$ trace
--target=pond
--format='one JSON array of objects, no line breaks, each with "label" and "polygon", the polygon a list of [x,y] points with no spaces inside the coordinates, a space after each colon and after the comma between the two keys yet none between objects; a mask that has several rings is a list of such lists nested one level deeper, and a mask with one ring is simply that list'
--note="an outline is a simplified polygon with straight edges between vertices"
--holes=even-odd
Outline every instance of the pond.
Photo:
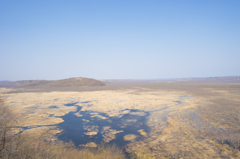
[{"label": "pond", "polygon": [[[115,144],[121,147],[129,143],[131,141],[125,141],[123,136],[127,135],[132,134],[137,136],[135,140],[139,140],[144,137],[139,130],[143,131],[148,133],[150,129],[146,124],[149,113],[144,111],[133,109],[126,109],[121,111],[125,113],[120,116],[113,117],[107,116],[109,114],[90,111],[81,111],[82,107],[76,104],[82,104],[77,102],[78,103],[69,103],[64,106],[73,106],[77,107],[77,111],[71,112],[61,117],[65,121],[57,125],[60,130],[63,130],[61,134],[58,135],[58,139],[66,142],[71,141],[77,146],[86,144],[92,142],[99,144],[107,140],[111,144]],[[79,115],[75,114],[80,111]],[[106,139],[107,137],[111,137],[110,139]],[[86,102],[81,102],[84,103]]]}]

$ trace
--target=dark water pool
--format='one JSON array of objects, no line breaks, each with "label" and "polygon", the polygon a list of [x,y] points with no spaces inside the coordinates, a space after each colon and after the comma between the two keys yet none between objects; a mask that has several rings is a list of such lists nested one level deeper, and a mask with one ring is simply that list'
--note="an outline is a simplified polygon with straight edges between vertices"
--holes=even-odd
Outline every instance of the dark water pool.
[{"label": "dark water pool", "polygon": [[[123,137],[128,134],[134,134],[139,136],[136,140],[140,140],[142,137],[138,131],[140,129],[144,129],[145,132],[149,132],[149,128],[146,123],[150,113],[134,109],[127,109],[121,111],[125,111],[128,110],[128,113],[123,115],[120,117],[109,117],[106,113],[102,113],[89,111],[82,111],[79,113],[83,116],[77,117],[75,113],[80,111],[82,107],[75,104],[82,104],[80,103],[69,103],[64,106],[76,106],[77,110],[73,112],[70,112],[61,118],[65,121],[57,125],[59,129],[63,130],[61,134],[58,137],[58,139],[66,142],[73,141],[76,146],[82,144],[86,144],[90,142],[94,142],[98,144],[104,141],[101,132],[104,126],[109,126],[117,131],[121,130],[125,131],[115,135],[116,139],[109,142],[109,144],[115,144],[121,147],[126,145],[130,141],[123,141]],[[90,136],[83,134],[89,131],[84,130],[84,126],[95,126],[98,125],[98,135]],[[93,115],[90,113],[96,113],[102,116],[108,118],[104,119],[97,117],[90,117]]]},{"label": "dark water pool", "polygon": [[56,106],[52,106],[48,107],[50,109],[54,109],[59,107]]}]

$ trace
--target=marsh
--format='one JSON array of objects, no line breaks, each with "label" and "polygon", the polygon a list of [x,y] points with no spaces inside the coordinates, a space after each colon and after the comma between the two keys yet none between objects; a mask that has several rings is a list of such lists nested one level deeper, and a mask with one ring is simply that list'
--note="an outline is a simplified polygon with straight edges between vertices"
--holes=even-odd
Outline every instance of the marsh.
[{"label": "marsh", "polygon": [[240,100],[240,83],[237,81],[228,82],[230,81],[197,80],[181,81],[174,80],[170,82],[168,81],[118,81],[106,83],[104,87],[78,88],[69,87],[64,90],[55,88],[44,90],[46,88],[35,89],[39,87],[25,87],[23,91],[19,92],[19,88],[4,88],[7,103],[12,110],[23,115],[16,126],[24,128],[23,133],[39,134],[39,132],[49,130],[54,135],[49,137],[66,142],[73,141],[76,147],[96,147],[102,143],[111,145],[114,144],[125,149],[126,152],[134,152],[137,154],[141,152],[147,153],[157,158],[161,156],[168,156],[172,158],[204,158],[227,157],[238,158],[240,154],[239,152],[240,130],[239,119],[240,109],[239,104]]}]

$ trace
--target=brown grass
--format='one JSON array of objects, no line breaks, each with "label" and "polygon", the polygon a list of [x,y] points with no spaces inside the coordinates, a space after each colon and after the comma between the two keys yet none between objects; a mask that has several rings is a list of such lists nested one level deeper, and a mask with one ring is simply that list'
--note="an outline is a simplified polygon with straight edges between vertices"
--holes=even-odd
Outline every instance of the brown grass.
[{"label": "brown grass", "polygon": [[[240,104],[240,83],[235,83],[221,82],[217,83],[199,82],[187,82],[163,83],[149,83],[141,85],[137,88],[132,92],[125,91],[126,97],[134,97],[133,103],[118,103],[122,107],[128,105],[133,105],[138,102],[148,107],[141,109],[149,109],[157,105],[157,102],[166,100],[164,94],[167,92],[173,95],[177,92],[181,94],[169,99],[168,108],[157,112],[152,112],[148,123],[151,128],[151,132],[141,141],[137,141],[130,143],[125,150],[130,153],[128,158],[176,158],[240,158]],[[29,144],[30,150],[26,147],[27,150],[35,155],[33,158],[59,158],[62,156],[66,158],[79,158],[83,157],[92,158],[106,158],[106,156],[112,157],[116,157],[115,152],[121,152],[119,156],[124,158],[122,151],[113,147],[100,147],[96,149],[76,149],[71,143],[51,142],[45,142],[40,140],[37,142]],[[120,96],[116,97],[116,91],[111,91],[112,97],[107,99],[107,92],[103,99],[102,105],[105,106],[110,102],[116,102],[117,99],[124,96]],[[184,94],[182,92],[192,98],[187,98],[181,99],[182,104],[178,105],[171,101]],[[87,95],[85,101],[90,100],[94,97],[93,92],[83,92]],[[94,109],[101,105],[101,102],[99,102]],[[159,105],[159,109],[166,106]],[[155,100],[155,92],[158,100]],[[120,90],[118,95],[122,95]],[[153,94],[154,98],[150,98]],[[83,99],[84,93],[81,97]],[[116,110],[118,107],[114,107]],[[38,149],[33,149],[35,147]]]},{"label": "brown grass", "polygon": [[27,133],[22,133],[21,129],[17,129],[12,126],[17,123],[17,118],[14,118],[15,115],[11,112],[9,108],[5,106],[4,102],[4,98],[0,98],[0,158],[3,159],[15,158],[20,159],[80,159],[124,159],[125,157],[123,151],[115,146],[107,146],[101,145],[96,148],[91,150],[86,148],[84,149],[80,149],[76,148],[72,142],[68,143],[61,142],[56,140],[55,141],[51,140],[50,134],[46,130],[36,138],[31,136]]}]

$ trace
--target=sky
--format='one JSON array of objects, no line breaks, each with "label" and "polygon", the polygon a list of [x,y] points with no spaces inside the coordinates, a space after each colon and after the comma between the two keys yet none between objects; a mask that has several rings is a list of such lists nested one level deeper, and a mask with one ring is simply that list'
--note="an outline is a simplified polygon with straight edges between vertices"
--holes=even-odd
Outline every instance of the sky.
[{"label": "sky", "polygon": [[0,5],[0,80],[54,80],[75,77],[85,77],[99,79],[151,79],[205,77],[228,76],[240,76],[240,0],[234,0],[113,0],[1,0]]}]

